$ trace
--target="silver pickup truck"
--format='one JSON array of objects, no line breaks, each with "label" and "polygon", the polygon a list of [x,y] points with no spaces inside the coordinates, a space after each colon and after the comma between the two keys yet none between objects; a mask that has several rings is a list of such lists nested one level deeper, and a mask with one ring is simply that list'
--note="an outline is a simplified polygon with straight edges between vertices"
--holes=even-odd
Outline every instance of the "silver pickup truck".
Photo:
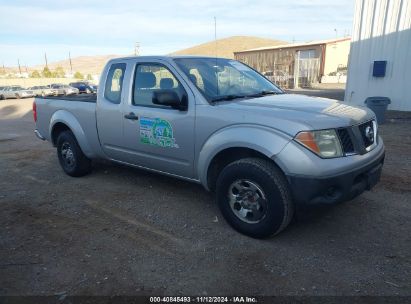
[{"label": "silver pickup truck", "polygon": [[384,160],[384,144],[378,133],[375,115],[366,108],[355,107],[332,100],[285,93],[260,74],[246,65],[231,59],[197,57],[152,57],[119,58],[109,61],[103,71],[96,95],[36,98],[33,105],[33,112],[36,123],[35,133],[40,139],[49,141],[56,147],[59,161],[64,171],[70,176],[83,176],[91,171],[91,159],[105,159],[203,184],[205,189],[215,192],[216,200],[225,219],[237,230],[249,236],[260,238],[277,234],[289,224],[296,205],[332,204],[352,199],[375,185],[379,180]]}]

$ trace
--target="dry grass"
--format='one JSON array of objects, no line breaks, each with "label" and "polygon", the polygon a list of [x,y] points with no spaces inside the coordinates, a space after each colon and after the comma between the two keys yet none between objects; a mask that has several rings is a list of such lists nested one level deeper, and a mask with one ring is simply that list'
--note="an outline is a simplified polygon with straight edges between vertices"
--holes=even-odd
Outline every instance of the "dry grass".
[{"label": "dry grass", "polygon": [[[234,58],[234,52],[254,48],[279,45],[288,43],[284,41],[268,39],[250,36],[233,36],[228,38],[218,39],[217,42],[213,41],[209,42],[185,49],[174,52],[170,55],[192,55],[215,56],[229,58]],[[217,55],[216,52],[216,46],[217,48]]]}]

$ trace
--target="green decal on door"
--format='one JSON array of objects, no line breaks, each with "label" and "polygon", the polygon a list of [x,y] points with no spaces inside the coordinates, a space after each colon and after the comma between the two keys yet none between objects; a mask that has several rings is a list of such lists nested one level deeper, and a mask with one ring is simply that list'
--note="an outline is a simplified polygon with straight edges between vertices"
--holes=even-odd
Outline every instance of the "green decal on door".
[{"label": "green decal on door", "polygon": [[171,123],[165,120],[158,118],[154,118],[140,117],[140,142],[144,144],[156,145],[157,146],[164,147],[179,148],[178,144],[176,144]]}]

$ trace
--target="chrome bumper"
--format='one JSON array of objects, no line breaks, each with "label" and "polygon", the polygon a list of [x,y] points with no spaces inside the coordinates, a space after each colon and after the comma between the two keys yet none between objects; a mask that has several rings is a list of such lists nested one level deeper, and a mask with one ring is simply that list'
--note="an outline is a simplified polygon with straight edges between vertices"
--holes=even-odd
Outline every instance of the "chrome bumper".
[{"label": "chrome bumper", "polygon": [[42,136],[38,130],[36,129],[35,128],[34,132],[37,138],[38,138],[44,141],[45,139],[46,141],[46,138]]}]

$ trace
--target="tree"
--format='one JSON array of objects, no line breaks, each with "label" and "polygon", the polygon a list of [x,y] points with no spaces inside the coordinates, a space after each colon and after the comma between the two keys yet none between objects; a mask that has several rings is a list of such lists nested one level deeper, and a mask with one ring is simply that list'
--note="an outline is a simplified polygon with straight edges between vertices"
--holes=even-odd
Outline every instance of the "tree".
[{"label": "tree", "polygon": [[93,78],[91,74],[88,74],[87,76],[87,80],[93,80]]},{"label": "tree", "polygon": [[49,68],[48,67],[44,67],[43,71],[42,72],[42,76],[46,78],[51,78],[52,76],[52,74]]},{"label": "tree", "polygon": [[41,76],[40,72],[36,70],[35,70],[31,73],[30,77],[33,78],[40,78]]},{"label": "tree", "polygon": [[76,73],[75,71],[74,78],[79,79],[84,79],[84,75],[81,73],[77,71]]},{"label": "tree", "polygon": [[55,77],[59,78],[63,78],[65,77],[65,73],[64,69],[60,66],[58,66],[55,70],[55,75],[56,75]]}]

